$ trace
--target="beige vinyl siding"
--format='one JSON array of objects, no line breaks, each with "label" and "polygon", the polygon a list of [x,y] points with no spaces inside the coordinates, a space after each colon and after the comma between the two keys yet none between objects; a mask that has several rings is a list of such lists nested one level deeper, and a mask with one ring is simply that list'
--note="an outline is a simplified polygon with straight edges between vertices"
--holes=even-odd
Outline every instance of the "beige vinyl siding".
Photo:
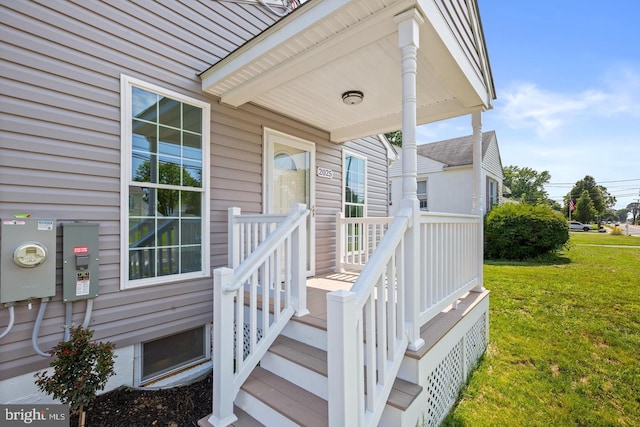
[{"label": "beige vinyl siding", "polygon": [[[261,126],[251,114],[220,107],[216,100],[202,94],[197,74],[273,22],[267,14],[246,15],[246,7],[231,3],[201,1],[157,3],[32,1],[28,2],[2,2],[0,13],[3,26],[2,54],[3,66],[0,111],[2,142],[0,149],[0,218],[26,212],[37,218],[55,218],[59,223],[81,220],[99,223],[100,295],[96,300],[90,325],[97,339],[111,340],[121,347],[211,322],[211,279],[176,283],[120,292],[120,74],[125,73],[212,104],[212,148],[211,152],[212,208],[212,242],[220,246],[226,236],[226,216],[217,215],[223,209],[215,199],[223,198],[257,208],[261,202]],[[0,380],[45,367],[50,361],[34,354],[30,340],[39,301],[30,312],[25,301],[17,303],[15,327],[3,339],[0,360]],[[39,334],[39,346],[45,352],[63,337],[64,305],[61,301],[61,267],[59,254],[56,295],[49,304]],[[213,265],[226,263],[226,248],[211,250]],[[82,323],[86,303],[74,303],[74,324]],[[61,231],[58,227],[58,251],[61,251]]]},{"label": "beige vinyl siding", "polygon": [[[37,218],[55,218],[58,222],[58,253],[62,248],[60,223],[79,220],[99,223],[99,289],[89,327],[95,330],[95,339],[113,341],[120,348],[212,322],[212,278],[184,281],[120,291],[120,74],[125,74],[211,104],[210,195],[211,264],[213,268],[227,264],[227,209],[236,206],[249,213],[262,213],[263,127],[268,127],[315,143],[317,152],[317,166],[334,170],[333,180],[317,179],[316,204],[317,272],[332,271],[335,263],[335,215],[341,208],[342,148],[365,154],[369,159],[370,214],[386,215],[386,148],[376,139],[340,145],[329,142],[329,134],[250,104],[233,110],[201,92],[199,73],[273,22],[273,17],[248,4],[208,1],[141,2],[64,2],[60,1],[4,2],[0,5],[3,33],[0,117],[0,218],[26,212]],[[39,302],[29,311],[26,302],[16,304],[16,322],[11,332],[3,338],[0,356],[0,380],[46,367],[50,361],[34,354],[30,342]],[[62,267],[59,252],[56,295],[49,304],[39,334],[39,347],[45,352],[63,338]],[[85,302],[75,302],[73,323],[80,324],[84,316]]]}]

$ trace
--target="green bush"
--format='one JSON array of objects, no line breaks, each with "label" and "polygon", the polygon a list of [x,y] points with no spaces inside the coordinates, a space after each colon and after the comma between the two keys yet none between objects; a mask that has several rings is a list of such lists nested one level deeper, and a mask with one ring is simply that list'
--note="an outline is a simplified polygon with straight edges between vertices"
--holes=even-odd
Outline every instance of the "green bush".
[{"label": "green bush", "polygon": [[512,204],[506,204],[495,208],[485,217],[485,259],[496,259],[522,260],[535,258],[564,248],[569,240],[569,229],[567,221],[561,214],[554,211],[548,206],[544,205]]}]

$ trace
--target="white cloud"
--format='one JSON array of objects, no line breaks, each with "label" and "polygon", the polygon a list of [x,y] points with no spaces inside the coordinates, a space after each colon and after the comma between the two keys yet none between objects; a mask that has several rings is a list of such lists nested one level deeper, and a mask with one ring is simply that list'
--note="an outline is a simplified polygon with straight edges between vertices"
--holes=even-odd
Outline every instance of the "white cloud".
[{"label": "white cloud", "polygon": [[609,117],[620,114],[638,116],[640,112],[637,107],[640,96],[640,73],[630,68],[621,67],[616,69],[612,69],[605,75],[600,88],[588,89],[578,93],[567,93],[541,88],[534,83],[526,82],[513,84],[510,88],[503,90],[496,108],[498,114],[506,125],[514,129],[532,129],[540,136],[548,135],[552,131],[557,130],[568,123],[588,117]]},{"label": "white cloud", "polygon": [[540,135],[545,135],[561,126],[577,114],[581,112],[592,108],[596,105],[605,101],[607,95],[600,91],[588,91],[575,95],[569,95],[541,89],[532,83],[523,83],[505,91],[502,97],[504,104],[501,115],[509,127],[516,129],[523,129],[528,128],[533,129]]},{"label": "white cloud", "polygon": [[640,102],[640,72],[629,67],[623,66],[611,69],[605,74],[604,82],[609,91],[611,102],[607,103],[604,114],[629,114],[635,117],[640,117],[640,111],[637,106]]}]

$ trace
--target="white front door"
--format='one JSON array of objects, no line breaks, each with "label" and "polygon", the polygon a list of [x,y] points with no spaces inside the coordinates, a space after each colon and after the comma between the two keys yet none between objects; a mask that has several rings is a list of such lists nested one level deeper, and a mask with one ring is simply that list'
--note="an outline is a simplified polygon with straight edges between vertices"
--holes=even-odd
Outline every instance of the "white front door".
[{"label": "white front door", "polygon": [[265,147],[265,213],[288,214],[295,203],[304,203],[311,211],[307,223],[308,236],[307,241],[307,266],[308,276],[314,276],[315,259],[315,144],[267,128],[264,135]]}]

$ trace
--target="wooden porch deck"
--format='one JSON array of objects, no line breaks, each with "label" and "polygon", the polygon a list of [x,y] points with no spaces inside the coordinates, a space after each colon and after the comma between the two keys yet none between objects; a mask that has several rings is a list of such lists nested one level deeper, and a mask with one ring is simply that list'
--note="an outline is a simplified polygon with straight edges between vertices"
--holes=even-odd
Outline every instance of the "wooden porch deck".
[{"label": "wooden porch deck", "polygon": [[352,286],[358,277],[358,273],[328,273],[312,277],[307,279],[307,307],[311,314],[299,318],[295,318],[295,321],[322,329],[326,331],[327,313],[326,293],[342,289],[349,290]]}]

